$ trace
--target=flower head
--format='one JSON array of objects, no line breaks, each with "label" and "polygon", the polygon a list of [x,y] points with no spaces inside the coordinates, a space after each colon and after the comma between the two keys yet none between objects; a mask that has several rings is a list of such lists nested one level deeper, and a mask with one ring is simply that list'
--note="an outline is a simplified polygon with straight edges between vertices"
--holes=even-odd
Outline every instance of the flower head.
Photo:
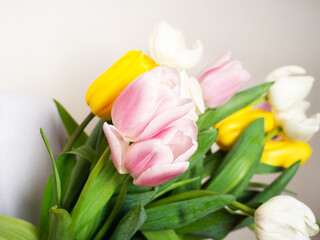
[{"label": "flower head", "polygon": [[315,217],[310,208],[303,203],[289,196],[278,196],[272,198],[258,208],[255,213],[255,224],[254,231],[256,236],[258,240],[308,240],[319,232],[319,228],[316,221]]}]

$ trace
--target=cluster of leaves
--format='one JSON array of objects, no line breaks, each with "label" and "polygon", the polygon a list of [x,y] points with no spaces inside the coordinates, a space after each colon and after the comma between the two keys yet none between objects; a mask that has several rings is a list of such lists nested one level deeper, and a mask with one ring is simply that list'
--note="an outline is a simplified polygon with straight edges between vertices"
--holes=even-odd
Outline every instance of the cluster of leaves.
[{"label": "cluster of leaves", "polygon": [[[286,169],[269,166],[260,162],[260,158],[263,150],[264,128],[264,119],[258,119],[251,123],[237,141],[231,151],[225,152],[221,150],[211,154],[210,148],[215,141],[218,134],[218,130],[210,128],[215,124],[235,112],[251,104],[267,91],[272,83],[266,83],[238,93],[230,100],[219,108],[207,110],[199,119],[197,123],[199,131],[198,140],[199,147],[189,161],[191,165],[186,172],[159,186],[152,188],[135,186],[123,175],[118,174],[109,157],[108,144],[102,132],[102,120],[98,123],[89,137],[83,131],[74,145],[74,149],[63,153],[53,163],[53,177],[49,178],[44,194],[39,229],[31,224],[21,220],[8,217],[0,216],[0,238],[9,239],[105,239],[190,240],[209,238],[222,239],[230,232],[236,229],[251,225],[254,217],[235,214],[236,203],[240,202],[254,208],[270,198],[282,192],[299,167],[299,162]],[[56,102],[59,112],[69,136],[77,129],[78,125],[61,105]],[[254,174],[282,172],[270,185],[249,182]],[[123,187],[128,187],[127,194],[123,194]]]}]

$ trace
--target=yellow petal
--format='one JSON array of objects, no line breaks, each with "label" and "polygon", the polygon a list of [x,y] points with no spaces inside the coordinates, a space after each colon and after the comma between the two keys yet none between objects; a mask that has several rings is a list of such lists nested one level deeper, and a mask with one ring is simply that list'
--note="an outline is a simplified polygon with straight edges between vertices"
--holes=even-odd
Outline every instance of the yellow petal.
[{"label": "yellow petal", "polygon": [[311,155],[312,151],[311,147],[305,142],[285,140],[280,140],[278,141],[270,141],[266,143],[263,154],[261,158],[261,162],[271,165],[276,166],[288,168],[294,163],[299,160],[301,160],[301,166],[305,163]]},{"label": "yellow petal", "polygon": [[113,104],[116,99],[125,88],[135,79],[143,73],[149,71],[157,66],[157,64],[151,58],[139,51],[132,50],[127,53],[122,57],[108,69],[91,84],[87,91],[86,98],[86,102],[90,107],[93,113],[99,117],[104,120],[111,120],[111,111]]}]

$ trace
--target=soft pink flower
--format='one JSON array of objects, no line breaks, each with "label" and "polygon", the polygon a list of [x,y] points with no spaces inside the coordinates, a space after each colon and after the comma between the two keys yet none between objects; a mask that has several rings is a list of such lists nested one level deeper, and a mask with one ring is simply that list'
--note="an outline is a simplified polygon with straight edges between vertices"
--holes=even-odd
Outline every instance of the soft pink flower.
[{"label": "soft pink flower", "polygon": [[118,97],[114,104],[111,112],[113,124],[123,138],[128,142],[134,142],[152,138],[171,123],[184,116],[192,109],[193,105],[192,101],[189,99],[179,97],[180,81],[179,73],[173,68],[169,67],[158,67],[141,75],[130,84]]},{"label": "soft pink flower", "polygon": [[130,173],[134,179],[134,183],[137,185],[149,187],[159,185],[173,178],[187,170],[189,165],[188,160],[196,150],[198,145],[196,140],[197,136],[197,128],[194,122],[188,119],[179,119],[171,124],[166,128],[161,131],[151,139],[137,142],[131,145],[123,139],[115,127],[106,123],[105,123],[103,128],[111,150],[111,157],[115,166],[120,173]]},{"label": "soft pink flower", "polygon": [[215,108],[223,104],[239,91],[243,84],[250,79],[250,74],[242,68],[241,62],[237,61],[231,60],[231,53],[226,53],[214,62],[214,64],[203,72],[198,79],[200,83],[203,93],[205,103],[208,108]]}]

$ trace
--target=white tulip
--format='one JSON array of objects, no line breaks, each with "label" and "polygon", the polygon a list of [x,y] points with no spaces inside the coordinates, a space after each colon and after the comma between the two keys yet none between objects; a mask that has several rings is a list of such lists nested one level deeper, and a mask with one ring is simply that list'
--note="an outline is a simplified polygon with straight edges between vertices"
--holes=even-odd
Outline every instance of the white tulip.
[{"label": "white tulip", "polygon": [[194,103],[194,107],[186,117],[194,121],[198,121],[198,115],[202,114],[205,110],[205,106],[201,87],[199,83],[194,77],[189,77],[186,72],[186,71],[182,70],[180,73],[181,84],[180,87],[180,96],[184,98],[190,98]]},{"label": "white tulip", "polygon": [[37,224],[40,212],[43,191],[51,171],[51,162],[47,151],[40,134],[40,127],[43,129],[49,141],[55,157],[60,153],[65,142],[66,133],[60,119],[56,108],[52,100],[30,95],[0,93],[0,147],[0,214],[23,219],[33,223]]},{"label": "white tulip", "polygon": [[316,223],[316,220],[314,215],[308,206],[292,197],[288,196],[278,196],[272,198],[258,208],[255,213],[255,220],[254,231],[258,240],[307,240],[316,235],[319,231],[319,227]]},{"label": "white tulip", "polygon": [[275,82],[268,92],[268,97],[271,104],[274,110],[279,111],[286,111],[293,107],[298,103],[304,99],[309,93],[311,89],[313,84],[314,78],[310,76],[295,76],[305,74],[305,70],[303,68],[296,66],[286,66],[277,69],[271,73],[269,75],[266,79],[266,81],[275,81]]},{"label": "white tulip", "polygon": [[166,21],[161,21],[155,28],[149,40],[149,49],[151,57],[160,65],[171,66],[175,67],[179,69],[189,69],[195,66],[199,62],[203,52],[203,48],[202,43],[197,39],[192,49],[188,49],[186,46],[186,42],[185,37],[182,31],[169,25]]}]

